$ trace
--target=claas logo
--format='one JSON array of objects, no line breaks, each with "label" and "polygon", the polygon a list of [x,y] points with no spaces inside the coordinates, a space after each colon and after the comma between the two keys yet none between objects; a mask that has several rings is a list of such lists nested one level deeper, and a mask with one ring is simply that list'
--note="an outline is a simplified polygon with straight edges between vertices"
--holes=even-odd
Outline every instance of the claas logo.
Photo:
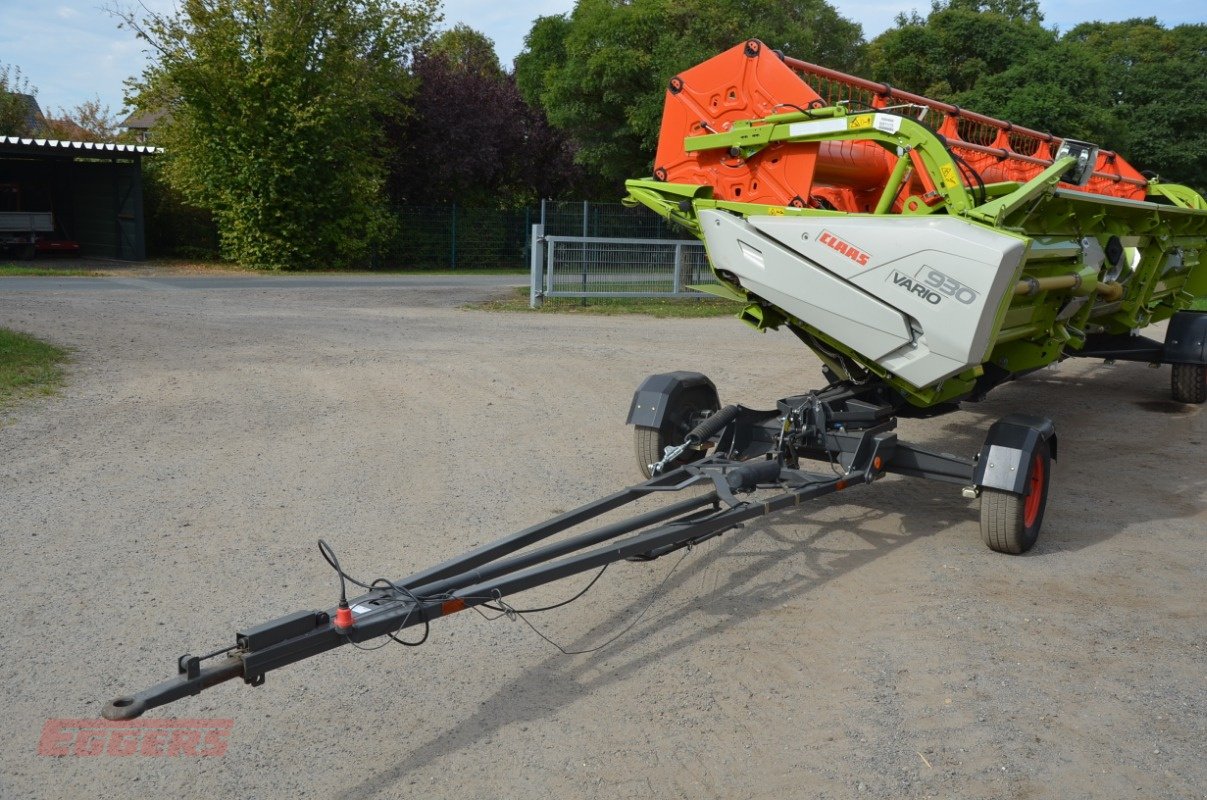
[{"label": "claas logo", "polygon": [[858,265],[862,266],[867,264],[869,259],[869,254],[865,252],[836,236],[828,231],[823,231],[819,239],[821,243],[826,245],[849,258]]}]

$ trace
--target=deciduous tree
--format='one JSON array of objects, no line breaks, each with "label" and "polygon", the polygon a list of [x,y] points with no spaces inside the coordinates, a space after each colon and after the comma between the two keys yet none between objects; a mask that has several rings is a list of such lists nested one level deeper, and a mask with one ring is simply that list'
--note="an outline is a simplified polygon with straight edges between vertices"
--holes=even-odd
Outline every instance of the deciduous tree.
[{"label": "deciduous tree", "polygon": [[538,100],[553,125],[568,133],[578,143],[578,161],[609,183],[613,194],[621,194],[623,179],[650,173],[667,82],[678,72],[752,37],[788,54],[841,69],[854,69],[860,53],[861,29],[823,0],[580,0],[569,16],[538,18],[516,63],[517,76],[526,98]]},{"label": "deciduous tree", "polygon": [[81,103],[72,109],[60,108],[53,114],[47,117],[43,126],[42,135],[53,139],[80,140],[99,142],[115,142],[120,135],[120,122],[111,112],[109,107],[101,103],[99,96]]},{"label": "deciduous tree", "polygon": [[894,86],[938,99],[947,100],[957,93],[969,91],[982,79],[1002,72],[1037,53],[1046,56],[1056,45],[1057,33],[1042,26],[1042,16],[1034,0],[949,0],[935,3],[925,18],[915,13],[897,16],[896,25],[871,41],[867,49],[867,65],[871,79],[887,82]]},{"label": "deciduous tree", "polygon": [[581,175],[565,137],[550,128],[541,111],[524,102],[513,75],[501,68],[491,40],[468,26],[459,25],[435,37],[415,58],[413,73],[418,82],[410,114],[390,125],[390,194],[398,202],[427,203],[456,201],[466,206],[511,207],[567,192]]},{"label": "deciduous tree", "polygon": [[27,78],[22,75],[20,68],[5,64],[0,64],[0,136],[28,136],[37,133],[36,126],[30,118],[30,106],[27,98],[36,95],[36,90],[31,87]]},{"label": "deciduous tree", "polygon": [[1188,24],[1166,29],[1154,17],[1117,22],[1087,22],[1072,28],[1062,41],[1093,54],[1102,63],[1102,95],[1098,101],[1111,122],[1103,131],[1104,144],[1123,153],[1136,166],[1158,172],[1165,180],[1207,188],[1207,24]]},{"label": "deciduous tree", "polygon": [[142,110],[167,109],[170,114],[156,140],[165,147],[166,172],[188,201],[214,212],[224,256],[252,267],[280,269],[355,264],[379,233],[384,222],[382,131],[380,122],[406,94],[410,56],[438,19],[436,0],[183,0],[178,13],[138,18],[124,14],[124,21],[152,46],[153,63],[129,87],[128,102]]}]

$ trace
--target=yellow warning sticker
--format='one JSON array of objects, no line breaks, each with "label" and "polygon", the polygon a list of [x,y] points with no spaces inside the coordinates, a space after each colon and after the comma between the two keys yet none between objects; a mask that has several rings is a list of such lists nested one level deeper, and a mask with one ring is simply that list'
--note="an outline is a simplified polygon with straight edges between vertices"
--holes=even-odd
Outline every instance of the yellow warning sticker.
[{"label": "yellow warning sticker", "polygon": [[953,188],[959,185],[959,180],[957,176],[955,168],[949,164],[945,164],[939,167],[946,187]]},{"label": "yellow warning sticker", "polygon": [[785,216],[785,209],[781,207],[776,207],[768,207],[767,211],[768,215],[773,216]]},{"label": "yellow warning sticker", "polygon": [[854,130],[871,128],[873,124],[873,115],[869,115],[865,114],[852,117],[849,124],[849,129]]}]

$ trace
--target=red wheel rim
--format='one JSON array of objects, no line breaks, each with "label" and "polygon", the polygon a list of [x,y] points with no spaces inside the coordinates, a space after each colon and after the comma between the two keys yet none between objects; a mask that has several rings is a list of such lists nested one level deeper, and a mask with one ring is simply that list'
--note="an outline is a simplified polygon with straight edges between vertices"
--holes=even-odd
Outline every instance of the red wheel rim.
[{"label": "red wheel rim", "polygon": [[1032,465],[1024,507],[1024,523],[1027,528],[1032,527],[1038,518],[1044,491],[1044,462],[1040,454],[1033,456]]}]

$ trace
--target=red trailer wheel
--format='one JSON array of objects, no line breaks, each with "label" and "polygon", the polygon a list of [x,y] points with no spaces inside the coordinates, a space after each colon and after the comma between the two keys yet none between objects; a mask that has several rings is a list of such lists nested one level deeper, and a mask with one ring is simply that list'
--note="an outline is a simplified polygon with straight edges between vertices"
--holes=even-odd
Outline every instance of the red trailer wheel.
[{"label": "red trailer wheel", "polygon": [[1028,467],[1028,476],[1023,494],[986,487],[981,490],[981,532],[985,544],[994,551],[1011,554],[1021,554],[1031,549],[1037,541],[1045,510],[1050,478],[1050,453],[1046,441],[1033,454]]}]

